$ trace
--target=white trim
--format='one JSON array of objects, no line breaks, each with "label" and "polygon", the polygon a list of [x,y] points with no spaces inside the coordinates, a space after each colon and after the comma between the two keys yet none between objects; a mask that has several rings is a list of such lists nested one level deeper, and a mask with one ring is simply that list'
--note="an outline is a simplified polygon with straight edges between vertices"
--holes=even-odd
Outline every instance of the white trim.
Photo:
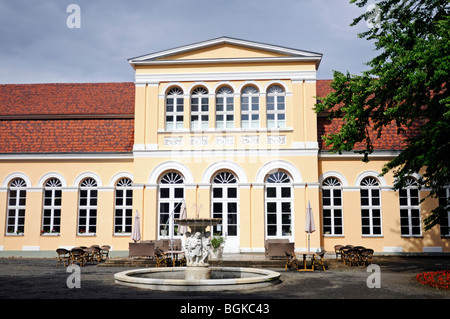
[{"label": "white trim", "polygon": [[238,183],[248,183],[248,179],[245,170],[239,165],[235,163],[230,161],[223,160],[212,164],[204,171],[202,178],[202,183],[211,183],[211,179],[213,176],[217,171],[227,169],[233,172],[236,176],[238,180]]},{"label": "white trim", "polygon": [[103,184],[101,179],[96,173],[90,172],[85,172],[78,175],[78,176],[75,180],[73,186],[76,187],[80,187],[80,182],[87,178],[93,178],[97,183],[97,188],[103,187]]},{"label": "white trim", "polygon": [[401,246],[387,246],[383,247],[383,252],[395,253],[399,253],[403,252],[403,250]]},{"label": "white trim", "polygon": [[187,90],[186,94],[189,94],[189,97],[192,97],[192,92],[194,88],[199,87],[205,87],[208,92],[208,93],[204,95],[209,97],[212,94],[214,97],[214,92],[211,91],[210,85],[206,83],[203,81],[196,81],[190,85]]},{"label": "white trim", "polygon": [[22,246],[22,251],[40,251],[40,246]]},{"label": "white trim", "polygon": [[299,57],[312,59],[311,58],[319,60],[319,62],[323,55],[319,53],[284,47],[257,42],[227,37],[223,36],[223,37],[216,38],[196,43],[181,46],[165,50],[127,59],[131,65],[140,62],[144,62],[157,59],[194,51],[218,45],[227,44],[231,44],[243,47],[284,54],[297,58]]},{"label": "white trim", "polygon": [[183,95],[188,93],[185,92],[187,92],[186,89],[183,84],[177,81],[172,82],[168,83],[167,83],[161,92],[160,96],[164,97],[168,94],[167,93],[171,88],[176,87],[180,88],[182,90],[183,94]]},{"label": "white trim", "polygon": [[5,188],[7,190],[9,185],[12,180],[16,178],[20,178],[24,180],[25,181],[27,185],[26,188],[28,188],[32,186],[32,184],[30,179],[28,176],[21,172],[15,172],[10,174],[4,179],[4,180],[1,186],[1,188]]},{"label": "white trim", "polygon": [[361,183],[362,180],[366,177],[374,177],[380,182],[380,186],[388,186],[388,185],[384,177],[379,175],[381,174],[376,171],[371,170],[365,171],[359,174],[355,181],[354,187],[355,186],[359,187]]},{"label": "white trim", "polygon": [[120,173],[116,173],[111,179],[108,186],[111,187],[115,188],[116,184],[119,180],[120,179],[125,178],[129,178],[132,182],[133,180],[133,174],[129,172],[118,172]]},{"label": "white trim", "polygon": [[[328,171],[319,176],[319,181],[320,187],[322,187],[323,181],[330,177],[335,177],[339,179],[342,187],[347,187],[348,185],[349,187],[348,182],[344,175],[340,173],[337,171]],[[359,188],[358,189],[359,191]]]},{"label": "white trim", "polygon": [[148,180],[148,184],[155,184],[159,185],[159,180],[162,174],[166,171],[170,170],[174,170],[179,172],[183,175],[184,181],[185,184],[190,183],[194,183],[194,179],[192,174],[188,167],[182,163],[174,161],[167,161],[156,166],[151,173]]},{"label": "white trim", "polygon": [[38,187],[42,188],[41,189],[45,187],[45,185],[44,183],[51,178],[55,178],[59,180],[61,183],[63,188],[68,186],[66,181],[64,177],[60,173],[54,172],[50,172],[48,173],[47,173],[40,178],[38,182]]},{"label": "white trim", "polygon": [[[157,81],[164,82],[183,81],[219,81],[242,80],[246,81],[265,80],[290,79],[296,78],[302,80],[316,80],[316,71],[280,71],[268,72],[266,71],[260,72],[254,71],[256,72],[221,72],[189,73],[183,73],[139,74],[135,74],[135,83],[145,83]],[[264,93],[261,89],[260,93]]]},{"label": "white trim", "polygon": [[276,160],[267,163],[262,166],[259,170],[256,176],[255,181],[257,183],[265,183],[265,179],[267,175],[272,173],[280,169],[286,170],[290,174],[292,178],[292,183],[302,183],[302,177],[300,172],[295,165],[289,162],[282,160]]},{"label": "white trim", "polygon": [[288,88],[286,84],[281,80],[271,80],[265,85],[264,89],[264,93],[266,93],[268,88],[273,85],[279,84],[282,88],[283,87],[285,95],[288,95],[286,94],[291,93]]},{"label": "white trim", "polygon": [[186,158],[195,162],[197,158],[210,158],[217,157],[221,158],[240,157],[245,157],[245,161],[251,160],[257,157],[277,156],[300,157],[308,157],[317,155],[317,150],[297,150],[276,148],[270,149],[260,149],[244,148],[242,149],[207,149],[203,150],[193,149],[176,149],[172,150],[144,151],[135,151],[134,154],[135,158],[167,158],[172,159],[177,158]]},{"label": "white trim", "polygon": [[213,91],[211,93],[217,94],[217,90],[221,87],[224,86],[228,86],[232,88],[233,92],[233,96],[234,98],[234,94],[239,94],[239,90],[236,88],[235,84],[229,81],[220,81],[213,87]]}]

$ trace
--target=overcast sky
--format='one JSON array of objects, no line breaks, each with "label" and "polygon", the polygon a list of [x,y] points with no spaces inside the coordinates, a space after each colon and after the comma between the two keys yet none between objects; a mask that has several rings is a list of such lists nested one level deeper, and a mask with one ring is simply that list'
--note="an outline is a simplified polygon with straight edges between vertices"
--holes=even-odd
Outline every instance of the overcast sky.
[{"label": "overcast sky", "polygon": [[[357,75],[367,68],[364,64],[375,55],[373,44],[357,37],[358,33],[368,29],[364,22],[350,28],[351,21],[366,10],[344,0],[132,0],[0,0],[0,83],[111,82],[134,81],[134,72],[127,59],[133,57],[224,36],[322,53],[323,57],[318,73],[318,79],[332,78],[332,70],[347,71]],[[78,4],[81,10],[80,28],[67,28],[67,18],[72,14],[66,10],[70,4]]]}]

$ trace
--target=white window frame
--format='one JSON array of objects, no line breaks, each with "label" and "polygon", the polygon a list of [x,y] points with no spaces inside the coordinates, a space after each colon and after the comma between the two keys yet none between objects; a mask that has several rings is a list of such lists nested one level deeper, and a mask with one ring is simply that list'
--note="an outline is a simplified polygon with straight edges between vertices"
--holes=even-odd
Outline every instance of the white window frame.
[{"label": "white window frame", "polygon": [[[328,177],[323,181],[322,186],[322,204],[323,234],[330,237],[335,236],[344,236],[343,211],[343,199],[342,184],[338,178],[334,177]],[[329,217],[325,217],[325,210],[329,211],[330,215]],[[328,224],[325,223],[325,218],[330,218],[330,223]],[[325,196],[324,191],[329,191],[330,196]],[[328,206],[325,202],[325,198],[329,198],[329,203]],[[338,218],[340,221],[341,225],[335,225]],[[329,227],[330,231],[328,234],[324,227]],[[341,228],[341,233],[336,232],[336,228]],[[335,195],[335,191],[339,191],[339,197]],[[340,204],[338,204],[338,198],[340,198]],[[339,210],[340,212],[340,216],[337,216]]]},{"label": "white window frame", "polygon": [[[218,233],[225,237],[232,236],[239,236],[239,189],[236,175],[227,171],[222,171],[214,176],[211,186],[211,213],[213,218],[222,218],[222,222],[219,224],[213,227],[213,234]],[[236,204],[236,212],[229,212],[229,204]],[[222,213],[215,213],[215,205],[222,205]],[[236,193],[236,197],[229,196],[229,189],[235,189]],[[229,222],[230,220],[229,215],[232,215],[235,214],[235,223]],[[230,235],[229,231],[231,227],[235,227],[235,233]],[[221,190],[221,196],[215,196],[215,190]]]},{"label": "white window frame", "polygon": [[[207,89],[203,87],[197,87],[192,91],[191,98],[191,130],[205,130],[209,128],[209,95]],[[194,118],[198,118],[195,122]],[[195,111],[194,108],[198,108]]]},{"label": "white window frame", "polygon": [[[181,202],[184,198],[185,194],[185,182],[183,176],[177,172],[171,171],[164,174],[160,179],[158,189],[158,238],[175,238],[183,238],[174,230],[178,229],[178,225],[173,220],[180,217]],[[168,211],[163,213],[161,211],[161,204],[168,204]],[[182,190],[183,197],[175,197],[177,190],[180,191],[181,188]],[[163,190],[168,192],[168,197],[162,197]],[[165,235],[162,234],[163,229],[167,231]],[[167,215],[162,219],[163,215]],[[173,211],[173,217],[171,215]]]},{"label": "white window frame", "polygon": [[[54,233],[59,234],[61,230],[62,206],[62,185],[61,181],[57,178],[50,178],[45,184],[44,189],[43,200],[43,204],[42,223],[41,230],[42,234],[49,233]],[[50,223],[46,225],[45,221],[46,217],[50,219]],[[60,222],[58,224],[55,220],[59,218]],[[45,194],[48,192],[51,193],[49,197]],[[50,200],[50,204],[46,204],[47,200]],[[51,214],[47,217],[47,210]]]},{"label": "white window frame", "polygon": [[[406,187],[399,190],[400,220],[400,233],[402,237],[422,237],[422,223],[421,219],[420,196],[420,191],[416,179],[412,177],[408,177],[406,180]],[[417,192],[417,205],[413,204],[411,194],[412,191]],[[413,231],[413,227],[418,227],[419,233],[414,235]],[[419,216],[413,216],[413,211],[418,211]],[[406,222],[406,227],[401,225],[403,220],[407,221]],[[403,229],[406,229],[407,226],[408,232],[403,234]],[[402,203],[402,199],[406,199],[406,204]],[[418,222],[418,226],[413,224],[413,222],[417,224]],[[403,197],[402,193],[407,195]]]},{"label": "white window frame", "polygon": [[[375,178],[371,176],[367,176],[361,181],[360,186],[360,193],[361,215],[361,232],[363,237],[378,237],[383,236],[382,209],[381,200],[381,195],[380,182]],[[362,203],[363,199],[363,190],[367,192],[367,205]],[[374,225],[375,218],[379,218],[380,222],[380,225]],[[368,211],[368,216],[363,216],[363,210]],[[375,233],[375,228],[379,226],[380,230],[379,233]],[[363,228],[369,229],[369,233],[364,234]],[[374,191],[378,191],[378,196],[374,196]],[[368,220],[368,225],[364,225],[364,220]],[[376,211],[379,211],[379,217],[376,216]],[[378,204],[375,203],[378,201]]]},{"label": "white window frame", "polygon": [[[92,178],[89,177],[81,181],[79,189],[79,197],[78,222],[77,235],[96,235],[98,216],[98,193],[97,182]],[[82,201],[84,202],[84,197],[82,197],[82,192],[86,192],[86,204],[83,204]],[[81,216],[81,211],[86,210],[86,216]],[[81,218],[85,219],[85,223],[81,223]]]},{"label": "white window frame", "polygon": [[[217,91],[216,98],[216,123],[215,125],[216,129],[227,129],[234,128],[234,94],[232,89],[227,86],[223,86]],[[219,106],[221,106],[222,110],[219,110]]]},{"label": "white window frame", "polygon": [[[259,99],[260,95],[259,90],[254,86],[251,85],[244,87],[241,93],[241,128],[246,129],[255,129],[260,128],[260,106]],[[248,119],[244,121],[244,117],[248,117]],[[246,110],[244,106],[248,106]]]},{"label": "white window frame", "polygon": [[[182,130],[184,125],[184,95],[181,89],[174,87],[167,92],[165,103],[165,126],[166,130]],[[172,105],[173,108],[171,112],[168,109],[169,105]],[[172,117],[172,121],[168,121],[168,117]]]},{"label": "white window frame", "polygon": [[[292,241],[294,238],[294,199],[292,182],[292,178],[286,173],[280,170],[267,176],[265,184],[265,227],[266,239],[286,238]],[[268,197],[268,188],[275,188],[275,197]],[[290,210],[289,214],[283,213],[283,204],[289,204]],[[282,195],[284,187],[289,189],[289,197],[283,197]],[[268,204],[275,204],[275,212],[269,212],[268,208]],[[283,215],[288,215],[289,224],[283,222]],[[269,227],[272,227],[275,226],[275,234],[269,234]],[[268,215],[275,215],[275,223],[271,222],[272,217]],[[289,227],[289,232],[285,231],[284,227]]]},{"label": "white window frame", "polygon": [[[286,128],[286,93],[282,87],[278,85],[272,85],[268,90],[266,98],[267,120],[267,129],[280,128]],[[274,119],[269,119],[272,115]]]},{"label": "white window frame", "polygon": [[15,178],[10,182],[8,189],[8,199],[6,227],[6,235],[19,234],[24,234],[25,220],[26,198],[27,193],[26,189],[27,185],[25,181],[21,178]]},{"label": "white window frame", "polygon": [[[131,179],[125,177],[118,180],[116,184],[115,191],[115,199],[114,222],[114,234],[129,234],[132,232],[133,220],[133,194],[132,183]],[[119,212],[121,216],[117,216]]]}]

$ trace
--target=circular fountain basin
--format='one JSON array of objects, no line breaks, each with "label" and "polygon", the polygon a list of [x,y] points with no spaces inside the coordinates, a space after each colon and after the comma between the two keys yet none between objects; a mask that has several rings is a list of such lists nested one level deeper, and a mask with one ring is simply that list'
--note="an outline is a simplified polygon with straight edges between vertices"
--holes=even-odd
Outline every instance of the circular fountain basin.
[{"label": "circular fountain basin", "polygon": [[280,277],[280,273],[274,271],[263,269],[232,267],[210,267],[211,271],[210,279],[190,280],[185,280],[185,273],[186,267],[168,267],[166,268],[148,268],[124,271],[114,275],[116,283],[145,289],[169,291],[212,291],[239,290],[266,287],[278,283]]}]

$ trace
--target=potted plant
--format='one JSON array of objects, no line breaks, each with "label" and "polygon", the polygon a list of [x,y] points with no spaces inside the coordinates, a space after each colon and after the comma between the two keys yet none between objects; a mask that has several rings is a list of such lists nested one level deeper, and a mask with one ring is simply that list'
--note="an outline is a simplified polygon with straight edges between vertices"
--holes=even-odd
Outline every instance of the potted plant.
[{"label": "potted plant", "polygon": [[217,234],[211,238],[211,245],[212,249],[210,253],[211,253],[211,257],[214,259],[222,258],[223,250],[223,246],[225,242],[225,240],[221,235]]}]

